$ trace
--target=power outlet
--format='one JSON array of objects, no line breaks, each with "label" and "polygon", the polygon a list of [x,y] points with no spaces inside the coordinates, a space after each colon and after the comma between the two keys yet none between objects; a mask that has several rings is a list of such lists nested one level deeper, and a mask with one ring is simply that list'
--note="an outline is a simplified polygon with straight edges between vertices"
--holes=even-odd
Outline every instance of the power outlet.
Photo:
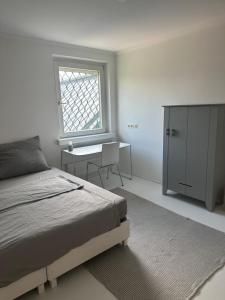
[{"label": "power outlet", "polygon": [[138,124],[128,124],[128,128],[137,129],[138,128]]}]

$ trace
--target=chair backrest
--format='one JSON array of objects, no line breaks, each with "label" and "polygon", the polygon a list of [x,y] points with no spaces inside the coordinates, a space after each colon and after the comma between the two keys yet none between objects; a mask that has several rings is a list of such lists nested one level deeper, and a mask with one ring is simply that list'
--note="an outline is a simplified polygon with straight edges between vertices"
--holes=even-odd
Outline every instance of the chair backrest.
[{"label": "chair backrest", "polygon": [[105,166],[114,164],[118,164],[119,162],[119,142],[112,142],[110,143],[106,143],[102,144],[102,166]]}]

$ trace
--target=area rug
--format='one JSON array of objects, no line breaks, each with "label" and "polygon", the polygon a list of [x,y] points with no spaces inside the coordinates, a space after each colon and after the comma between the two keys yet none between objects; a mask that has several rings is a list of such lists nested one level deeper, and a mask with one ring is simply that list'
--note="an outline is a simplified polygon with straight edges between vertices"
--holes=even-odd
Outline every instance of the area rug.
[{"label": "area rug", "polygon": [[153,203],[124,190],[118,188],[111,191],[126,198],[128,205],[128,217],[130,221],[130,227],[131,231],[129,241],[127,247],[120,246],[116,246],[91,260],[84,265],[117,299],[124,300],[176,300],[191,299],[205,282],[219,269],[225,265],[225,234],[176,214]]}]

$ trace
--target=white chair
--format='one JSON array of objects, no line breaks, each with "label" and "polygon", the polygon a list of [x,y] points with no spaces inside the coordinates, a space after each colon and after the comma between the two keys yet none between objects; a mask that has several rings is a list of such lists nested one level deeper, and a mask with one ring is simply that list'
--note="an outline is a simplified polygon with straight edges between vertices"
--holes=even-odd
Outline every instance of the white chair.
[{"label": "white chair", "polygon": [[120,173],[119,164],[119,143],[117,142],[113,142],[109,143],[106,143],[102,144],[102,147],[101,160],[99,163],[95,162],[92,162],[88,161],[87,164],[86,177],[88,181],[88,177],[89,165],[94,165],[98,168],[98,172],[100,179],[102,187],[104,187],[102,177],[100,171],[100,169],[105,168],[107,168],[107,180],[109,177],[109,172],[113,166],[117,166],[116,167],[118,171],[118,175],[120,176],[121,184],[123,187],[123,181]]}]

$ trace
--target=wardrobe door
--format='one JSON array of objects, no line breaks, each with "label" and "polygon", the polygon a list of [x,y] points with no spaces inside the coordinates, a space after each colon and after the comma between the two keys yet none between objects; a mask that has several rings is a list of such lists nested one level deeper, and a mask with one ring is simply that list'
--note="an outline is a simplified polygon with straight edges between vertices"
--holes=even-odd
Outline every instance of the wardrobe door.
[{"label": "wardrobe door", "polygon": [[198,107],[188,107],[188,119],[187,142],[187,157],[186,176],[186,180],[187,188],[186,195],[200,200],[205,201],[206,191],[207,162],[208,160],[207,156],[208,152],[209,131],[210,119],[210,108],[206,106]]},{"label": "wardrobe door", "polygon": [[186,166],[186,149],[187,127],[187,107],[169,107],[169,119],[168,142],[168,185],[168,189],[176,192],[185,194],[186,192],[185,180]]}]

